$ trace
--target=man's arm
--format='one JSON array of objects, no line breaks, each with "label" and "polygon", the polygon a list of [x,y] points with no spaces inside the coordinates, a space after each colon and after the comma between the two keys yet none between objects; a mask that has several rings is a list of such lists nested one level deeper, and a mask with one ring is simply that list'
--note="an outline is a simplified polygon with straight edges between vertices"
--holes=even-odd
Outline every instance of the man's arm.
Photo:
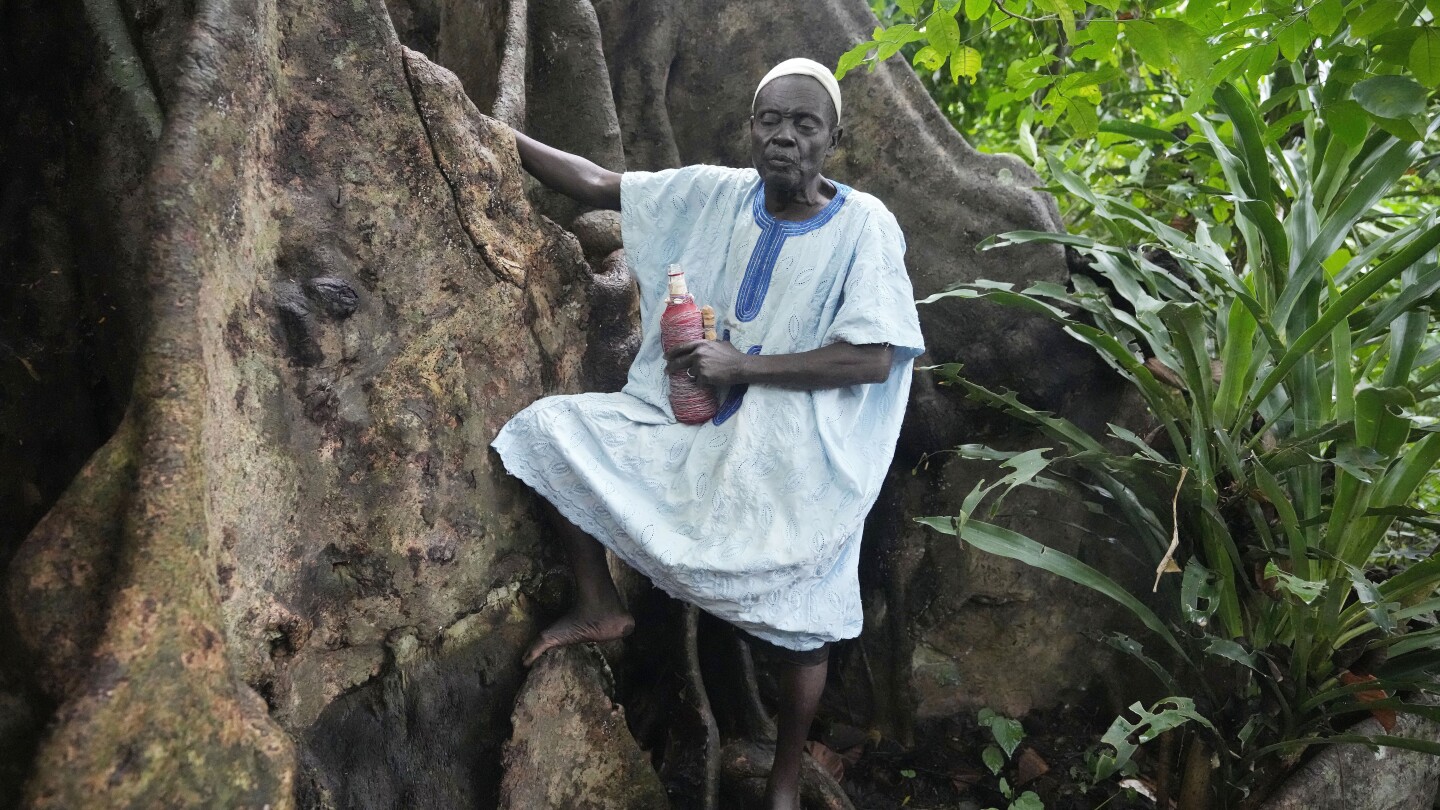
[{"label": "man's arm", "polygon": [[606,169],[582,157],[553,148],[531,138],[516,130],[514,133],[522,166],[545,186],[593,208],[620,210],[620,174]]},{"label": "man's arm", "polygon": [[845,387],[853,385],[883,382],[890,373],[894,349],[887,344],[855,345],[839,342],[814,350],[792,354],[752,355],[741,353],[726,341],[699,341],[680,345],[666,353],[667,373],[688,370],[700,382],[713,385],[755,384],[804,390]]}]

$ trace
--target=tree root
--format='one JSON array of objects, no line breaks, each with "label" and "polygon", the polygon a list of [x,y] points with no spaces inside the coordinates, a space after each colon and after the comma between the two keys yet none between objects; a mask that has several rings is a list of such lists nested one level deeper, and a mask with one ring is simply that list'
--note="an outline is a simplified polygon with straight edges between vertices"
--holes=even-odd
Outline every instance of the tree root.
[{"label": "tree root", "polygon": [[757,677],[752,651],[737,630],[731,634],[732,643],[736,646],[741,670],[743,699],[741,703],[741,720],[744,734],[754,739],[775,740],[777,736],[776,724],[761,702]]},{"label": "tree root", "polygon": [[1192,735],[1187,748],[1183,773],[1178,800],[1178,810],[1207,810],[1211,805],[1211,778],[1213,771],[1210,761],[1211,754],[1207,745],[1198,735]]},{"label": "tree root", "polygon": [[[721,755],[722,786],[727,797],[727,807],[742,806],[757,806],[763,798],[767,779],[773,763],[774,749],[773,744],[742,740],[726,745]],[[807,755],[802,759],[801,780],[801,804],[808,810],[856,810],[838,783]]]},{"label": "tree root", "polygon": [[684,633],[686,690],[688,701],[697,714],[703,726],[705,737],[703,748],[702,807],[706,810],[717,810],[719,799],[720,746],[719,730],[713,713],[700,669],[698,650],[698,634],[699,610],[696,606],[687,604],[684,609]]},{"label": "tree root", "polygon": [[526,118],[526,66],[527,62],[529,19],[527,0],[509,0],[509,11],[505,31],[505,46],[499,69],[498,87],[493,109],[493,117],[514,127],[524,127]]}]

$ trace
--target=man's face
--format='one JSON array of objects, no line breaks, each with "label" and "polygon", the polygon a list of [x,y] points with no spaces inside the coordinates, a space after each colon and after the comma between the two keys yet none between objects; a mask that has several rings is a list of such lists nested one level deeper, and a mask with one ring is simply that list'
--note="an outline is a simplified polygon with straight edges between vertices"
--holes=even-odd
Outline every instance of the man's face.
[{"label": "man's face", "polygon": [[834,106],[828,94],[817,80],[807,76],[789,75],[777,78],[764,86],[757,97],[750,124],[752,161],[766,185],[782,189],[802,189],[818,175],[825,160],[833,151],[841,132],[836,123]]}]

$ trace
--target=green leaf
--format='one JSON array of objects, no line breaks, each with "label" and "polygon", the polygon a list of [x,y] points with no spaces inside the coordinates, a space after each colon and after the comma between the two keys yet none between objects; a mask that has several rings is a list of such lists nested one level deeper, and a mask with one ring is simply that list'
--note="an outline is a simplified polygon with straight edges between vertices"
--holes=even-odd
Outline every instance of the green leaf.
[{"label": "green leaf", "polygon": [[982,752],[982,760],[986,766],[992,773],[998,775],[1003,768],[1005,763],[1005,756],[1002,750],[998,746],[990,745],[985,748]]},{"label": "green leaf", "polygon": [[1183,143],[1183,139],[1179,138],[1172,132],[1140,124],[1124,121],[1109,120],[1102,123],[1099,127],[1099,131],[1124,135],[1137,140],[1146,141],[1157,141],[1168,144]]},{"label": "green leaf", "polygon": [[1070,7],[1067,0],[1035,0],[1037,6],[1050,11],[1060,19],[1063,30],[1067,38],[1074,38],[1076,31],[1076,21],[1074,12]]},{"label": "green leaf", "polygon": [[1113,20],[1097,20],[1090,21],[1086,29],[1090,36],[1090,44],[1106,52],[1113,50],[1118,40],[1119,24]]},{"label": "green leaf", "polygon": [[841,56],[835,70],[836,79],[843,79],[847,73],[862,64],[873,46],[873,42],[866,42],[852,48]]},{"label": "green leaf", "polygon": [[1345,443],[1337,451],[1333,462],[1335,466],[1344,470],[1361,482],[1366,484],[1373,483],[1374,477],[1383,470],[1383,465],[1376,463],[1382,460],[1381,455],[1372,448]]},{"label": "green leaf", "polygon": [[1400,601],[1408,606],[1414,604],[1433,595],[1435,590],[1440,584],[1440,553],[1402,571],[1381,585],[1381,589],[1387,599]]},{"label": "green leaf", "polygon": [[1252,653],[1236,642],[1218,637],[1213,637],[1205,649],[1206,653],[1227,659],[1259,672]]},{"label": "green leaf", "polygon": [[1011,802],[1008,810],[1044,810],[1044,805],[1038,794],[1032,791],[1026,791]]},{"label": "green leaf", "polygon": [[1127,40],[1146,65],[1157,71],[1167,70],[1170,66],[1171,58],[1171,51],[1164,37],[1153,23],[1146,21],[1125,21],[1123,31]]},{"label": "green leaf", "polygon": [[1411,27],[1387,31],[1376,36],[1372,41],[1376,58],[1383,63],[1409,68],[1411,51],[1422,29]]},{"label": "green leaf", "polygon": [[1409,67],[1418,81],[1427,86],[1440,86],[1440,29],[1425,28],[1419,30],[1409,55]]},{"label": "green leaf", "polygon": [[1016,749],[1025,736],[1023,728],[1020,722],[1003,716],[988,710],[982,710],[978,718],[981,725],[989,728],[994,738],[1007,757],[1013,756]]},{"label": "green leaf", "polygon": [[1297,598],[1306,605],[1311,604],[1322,595],[1326,588],[1326,582],[1306,580],[1284,572],[1272,560],[1267,562],[1265,570],[1265,577],[1275,579],[1279,587]]},{"label": "green leaf", "polygon": [[1224,23],[1222,15],[1217,6],[1219,0],[1189,0],[1183,13],[1184,20],[1201,30],[1216,30],[1222,27]]},{"label": "green leaf", "polygon": [[901,769],[899,772],[901,776],[908,779],[912,779],[916,777],[916,772],[912,769]]},{"label": "green leaf", "polygon": [[1187,661],[1184,650],[1171,632],[1153,611],[1108,577],[1071,556],[1047,547],[1022,535],[995,525],[975,520],[967,521],[962,532],[957,519],[949,517],[924,517],[915,520],[943,533],[955,535],[983,551],[1016,560],[1065,578],[1099,592],[1129,609],[1133,615]]},{"label": "green leaf", "polygon": [[912,64],[919,66],[931,71],[939,69],[945,62],[945,56],[941,54],[932,46],[927,45],[918,50],[912,60]]},{"label": "green leaf", "polygon": [[1316,31],[1323,36],[1328,36],[1334,33],[1338,28],[1343,19],[1343,0],[1321,0],[1309,9],[1308,16]]},{"label": "green leaf", "polygon": [[965,0],[964,7],[965,16],[972,21],[981,21],[989,11],[992,5],[992,0]]},{"label": "green leaf", "polygon": [[1367,578],[1363,571],[1352,565],[1345,565],[1345,570],[1350,575],[1352,586],[1360,604],[1364,606],[1367,615],[1381,632],[1388,635],[1394,631],[1394,621],[1391,615],[1392,609],[1399,607],[1398,603],[1386,602],[1378,587]]},{"label": "green leaf", "polygon": [[1065,102],[1065,119],[1072,129],[1075,136],[1083,138],[1091,136],[1098,131],[1099,121],[1096,106],[1081,99],[1074,99],[1066,97]]},{"label": "green leaf", "polygon": [[922,0],[896,0],[898,8],[904,13],[911,17],[917,17]]},{"label": "green leaf", "polygon": [[1254,751],[1251,756],[1258,758],[1267,754],[1292,749],[1302,749],[1317,744],[1359,744],[1375,749],[1379,747],[1389,747],[1420,752],[1440,756],[1440,743],[1427,740],[1383,735],[1370,736],[1347,734],[1341,734],[1327,737],[1308,737],[1291,739],[1276,743]]},{"label": "green leaf", "polygon": [[937,11],[927,18],[925,29],[925,34],[929,43],[938,52],[942,54],[953,54],[960,42],[960,34],[957,22],[954,17],[942,11]]},{"label": "green leaf", "polygon": [[1427,96],[1426,90],[1413,79],[1402,76],[1387,75],[1374,77],[1356,84],[1352,90],[1353,97],[1360,106],[1377,118],[1402,119],[1424,113]]},{"label": "green leaf", "polygon": [[1351,19],[1351,36],[1363,39],[1369,39],[1375,34],[1395,24],[1404,9],[1404,3],[1400,0],[1377,0],[1365,6],[1364,10]]},{"label": "green leaf", "polygon": [[1213,75],[1216,65],[1215,50],[1209,44],[1204,34],[1184,21],[1163,17],[1155,20],[1155,25],[1161,34],[1174,62],[1180,78],[1212,86],[1221,78]]},{"label": "green leaf", "polygon": [[879,47],[876,58],[876,62],[882,62],[894,55],[905,45],[924,38],[925,34],[917,30],[914,25],[906,24],[897,24],[884,29],[877,33],[875,39]]},{"label": "green leaf", "polygon": [[1301,16],[1280,31],[1276,37],[1282,54],[1287,60],[1295,61],[1314,39],[1314,32],[1310,22]]},{"label": "green leaf", "polygon": [[1321,112],[1325,122],[1340,140],[1352,146],[1362,145],[1369,132],[1371,122],[1364,109],[1355,101],[1346,99],[1324,107]]},{"label": "green leaf", "polygon": [[1374,119],[1376,125],[1384,131],[1406,142],[1417,143],[1424,139],[1423,119],[1420,115],[1407,118],[1388,118],[1378,117]]},{"label": "green leaf", "polygon": [[1252,381],[1250,370],[1258,322],[1242,301],[1237,298],[1232,300],[1227,318],[1223,360],[1225,372],[1222,376],[1216,395],[1214,407],[1217,423],[1221,425],[1231,425],[1240,415],[1243,395]]},{"label": "green leaf", "polygon": [[1104,640],[1114,648],[1131,656],[1142,662],[1157,678],[1168,691],[1173,692],[1179,691],[1178,685],[1170,672],[1144,653],[1143,648],[1140,643],[1121,633],[1114,633],[1104,637]]},{"label": "green leaf", "polygon": [[1255,46],[1245,60],[1244,74],[1248,82],[1253,85],[1262,77],[1269,74],[1279,56],[1279,44],[1273,41],[1263,43]]},{"label": "green leaf", "polygon": [[[1095,70],[1080,72],[1073,72],[1065,74],[1059,83],[1059,91],[1068,95],[1073,95],[1076,91],[1114,80],[1120,80],[1125,79],[1124,73],[1112,66],[1106,65]],[[1093,100],[1098,102],[1100,97],[1099,91],[1095,89]]]},{"label": "green leaf", "polygon": [[977,76],[981,68],[981,56],[980,52],[968,46],[961,46],[951,54],[950,61],[952,80],[958,82],[962,76],[973,81]]},{"label": "green leaf", "polygon": [[[1232,83],[1226,82],[1216,88],[1215,101],[1222,111],[1230,118],[1236,147],[1236,155],[1243,162],[1244,170],[1239,173],[1239,178],[1251,195],[1268,209],[1273,208],[1274,200],[1259,113],[1246,97],[1238,91]],[[1289,252],[1288,244],[1282,245],[1277,243],[1284,240],[1267,234],[1267,242],[1273,257],[1278,257]]]},{"label": "green leaf", "polygon": [[1101,743],[1114,749],[1115,755],[1100,754],[1095,763],[1095,775],[1097,779],[1105,779],[1117,772],[1132,759],[1139,746],[1154,739],[1164,732],[1191,722],[1196,722],[1214,731],[1213,725],[1196,711],[1194,701],[1188,698],[1172,697],[1157,702],[1148,713],[1139,702],[1128,707],[1140,719],[1133,721],[1120,714],[1103,736]]},{"label": "green leaf", "polygon": [[873,35],[876,43],[895,42],[906,43],[916,41],[923,38],[924,34],[913,24],[898,24],[883,28],[877,28]]},{"label": "green leaf", "polygon": [[997,486],[1006,485],[1006,495],[1015,488],[1029,483],[1052,464],[1050,459],[1046,459],[1043,454],[1051,448],[1043,447],[1021,452],[1002,462],[1001,466],[1013,470],[995,483]]}]

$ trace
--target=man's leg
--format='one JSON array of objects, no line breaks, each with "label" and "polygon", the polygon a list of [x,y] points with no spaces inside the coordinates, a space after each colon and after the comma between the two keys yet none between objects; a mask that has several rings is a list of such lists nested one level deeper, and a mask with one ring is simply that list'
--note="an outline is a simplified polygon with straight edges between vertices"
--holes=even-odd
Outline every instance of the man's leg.
[{"label": "man's leg", "polygon": [[781,700],[774,761],[767,785],[765,804],[769,810],[798,810],[800,806],[799,795],[800,773],[805,743],[825,685],[828,668],[828,655],[817,663],[805,664],[786,662],[779,663],[780,673]]},{"label": "man's leg", "polygon": [[618,639],[628,635],[634,629],[634,620],[624,608],[610,576],[604,547],[557,512],[547,503],[552,525],[561,537],[567,553],[576,586],[576,601],[569,612],[543,631],[524,657],[524,664],[529,667],[542,654],[551,648],[586,642],[600,642]]}]

